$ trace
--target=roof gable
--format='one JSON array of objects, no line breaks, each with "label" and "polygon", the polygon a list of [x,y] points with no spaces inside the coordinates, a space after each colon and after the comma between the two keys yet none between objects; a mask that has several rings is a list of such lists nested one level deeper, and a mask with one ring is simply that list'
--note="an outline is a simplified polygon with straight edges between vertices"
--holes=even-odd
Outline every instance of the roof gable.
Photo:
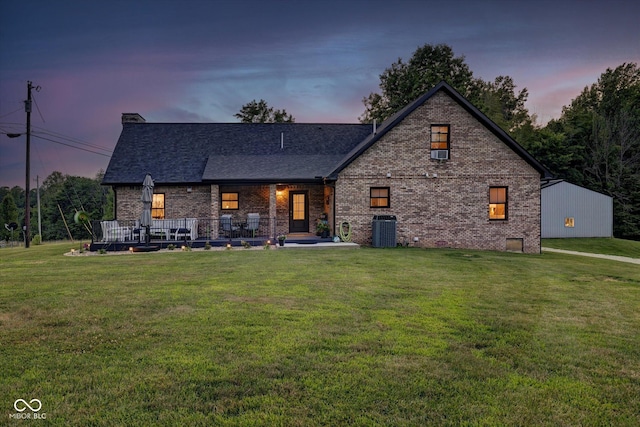
[{"label": "roof gable", "polygon": [[429,91],[383,122],[375,134],[371,134],[366,138],[345,156],[331,173],[331,178],[337,178],[338,173],[346,167],[377,141],[402,121],[410,114],[440,91],[445,92],[484,126],[540,173],[542,178],[548,178],[552,177],[552,173],[532,156],[503,130],[467,100],[452,87],[444,81],[442,81]]},{"label": "roof gable", "polygon": [[585,193],[590,193],[594,194],[611,199],[612,197],[605,193],[590,189],[584,186],[572,183],[563,179],[546,179],[541,181],[541,189],[544,190],[556,186],[560,188],[565,187],[569,187],[575,189],[572,191],[581,191]]}]

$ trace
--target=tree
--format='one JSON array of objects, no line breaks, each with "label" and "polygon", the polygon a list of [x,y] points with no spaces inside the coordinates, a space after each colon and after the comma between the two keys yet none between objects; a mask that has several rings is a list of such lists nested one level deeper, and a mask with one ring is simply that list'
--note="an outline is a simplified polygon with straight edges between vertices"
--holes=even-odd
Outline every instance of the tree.
[{"label": "tree", "polygon": [[532,124],[532,120],[525,106],[525,103],[528,97],[528,90],[525,88],[516,93],[516,86],[510,76],[497,76],[493,82],[484,82],[478,78],[477,85],[480,89],[480,99],[476,101],[478,108],[504,130],[513,134],[523,127]]},{"label": "tree", "polygon": [[[0,205],[0,236],[2,240],[8,241],[12,236],[11,232],[5,228],[5,224],[18,223],[18,209],[13,197],[11,193],[7,192],[8,193],[4,196]],[[13,238],[17,238],[20,234],[14,232]]]},{"label": "tree", "polygon": [[[498,125],[508,132],[517,133],[521,128],[532,125],[533,121],[525,107],[529,91],[525,88],[516,93],[516,85],[510,76],[497,76],[493,82],[487,82],[474,78],[472,72],[462,56],[456,57],[451,47],[444,44],[434,45],[426,44],[416,50],[410,60],[406,63],[400,58],[380,75],[380,85],[381,93],[372,93],[363,100],[365,111],[359,119],[363,124],[375,120],[382,122],[431,89],[441,81],[445,81],[460,93]],[[531,136],[526,131],[522,136]]]},{"label": "tree", "polygon": [[[95,178],[90,178],[66,175],[54,170],[43,182],[40,189],[41,194],[42,240],[61,240],[69,237],[61,215],[62,210],[73,237],[79,239],[87,239],[91,237],[90,224],[75,224],[74,217],[77,211],[85,211],[91,220],[113,219],[114,194],[112,189],[101,185],[105,171],[99,171]],[[16,206],[17,213],[15,222],[22,225],[24,214],[24,190],[17,186],[10,189],[6,187],[0,187],[0,194],[4,194],[4,198],[11,198]],[[32,205],[32,216],[36,211],[36,188],[31,195]],[[32,235],[37,234],[37,221],[31,219]],[[0,237],[4,239],[4,221],[0,225]],[[0,204],[0,221],[3,217],[4,208]]]},{"label": "tree", "polygon": [[600,77],[597,83],[585,88],[579,96],[574,99],[568,107],[564,107],[561,118],[547,126],[564,135],[565,145],[560,152],[571,153],[571,158],[563,170],[552,170],[561,176],[586,187],[612,196],[614,200],[614,236],[640,239],[640,70],[635,63],[625,64],[613,69],[607,69]]},{"label": "tree", "polygon": [[448,83],[464,96],[470,99],[477,97],[478,86],[469,67],[464,61],[464,56],[455,57],[451,47],[444,44],[432,45],[427,44],[417,49],[407,63],[400,58],[380,75],[380,84],[381,94],[373,93],[363,99],[365,111],[359,119],[363,124],[375,120],[381,122],[403,108],[408,104],[432,88],[443,80]]},{"label": "tree", "polygon": [[102,180],[103,172],[98,173],[95,179],[83,177],[64,175],[56,171],[44,180],[42,187],[42,195],[41,199],[43,230],[43,239],[50,240],[67,239],[68,235],[61,213],[63,214],[71,233],[74,238],[82,239],[91,238],[91,232],[82,224],[76,224],[73,219],[77,211],[85,211],[91,220],[102,220],[105,216],[105,212],[109,209],[108,202],[109,189],[100,185]]},{"label": "tree", "polygon": [[[115,195],[112,187],[108,186],[101,186],[101,196],[102,214],[100,218],[95,218],[93,219],[112,220],[115,216],[114,210],[115,202]],[[95,178],[96,182],[100,184],[103,181],[105,172],[104,170],[100,170],[97,174]]]},{"label": "tree", "polygon": [[5,196],[10,193],[10,188],[7,186],[4,186],[0,187],[0,200],[4,199]]},{"label": "tree", "polygon": [[259,102],[254,99],[254,100],[242,106],[240,112],[233,115],[241,120],[242,123],[292,123],[295,121],[293,117],[284,110],[274,110],[274,108],[268,106],[267,102],[262,99]]}]

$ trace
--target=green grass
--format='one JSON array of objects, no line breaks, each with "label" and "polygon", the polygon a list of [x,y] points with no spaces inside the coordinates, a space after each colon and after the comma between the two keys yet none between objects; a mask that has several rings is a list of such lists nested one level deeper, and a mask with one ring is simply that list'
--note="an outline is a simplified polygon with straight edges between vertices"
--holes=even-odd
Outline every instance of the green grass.
[{"label": "green grass", "polygon": [[623,256],[634,258],[640,258],[640,241],[636,241],[611,238],[570,238],[568,239],[542,239],[542,246],[551,248],[601,254]]},{"label": "green grass", "polygon": [[18,423],[10,417],[15,399],[40,399],[49,426],[115,425],[330,426],[518,425],[639,425],[640,357],[640,270],[636,265],[550,253],[531,255],[474,251],[409,249],[205,251],[63,257],[71,246],[67,243],[0,250],[0,409],[0,425]]}]

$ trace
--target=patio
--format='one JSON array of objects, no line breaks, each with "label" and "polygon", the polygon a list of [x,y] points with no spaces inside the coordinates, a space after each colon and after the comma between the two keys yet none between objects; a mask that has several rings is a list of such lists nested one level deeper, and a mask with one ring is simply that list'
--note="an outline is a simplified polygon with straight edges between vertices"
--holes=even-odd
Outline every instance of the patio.
[{"label": "patio", "polygon": [[[278,244],[275,239],[276,231],[271,229],[270,224],[275,224],[268,218],[261,218],[249,228],[246,223],[232,221],[229,228],[224,219],[210,219],[184,218],[186,219],[165,219],[160,223],[156,222],[150,229],[150,245],[163,249],[171,245],[176,247],[187,246],[191,248],[203,248],[208,244],[212,246],[225,246],[229,244],[233,247],[240,247],[245,242],[252,246],[263,246],[268,240],[272,244]],[[98,251],[102,249],[109,251],[124,251],[139,247],[145,246],[146,230],[139,226],[139,220],[115,220],[111,221],[92,221],[93,236],[90,246],[90,251]],[[293,244],[300,245],[312,245],[318,243],[333,243],[333,237],[323,238],[312,233],[301,233],[288,233],[285,246]]]}]

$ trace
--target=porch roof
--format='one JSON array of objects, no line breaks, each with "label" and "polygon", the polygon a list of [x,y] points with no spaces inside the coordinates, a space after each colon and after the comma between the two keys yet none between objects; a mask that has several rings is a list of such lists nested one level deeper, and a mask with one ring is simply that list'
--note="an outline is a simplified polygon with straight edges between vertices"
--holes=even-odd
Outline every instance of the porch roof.
[{"label": "porch roof", "polygon": [[281,155],[274,154],[265,156],[251,155],[212,156],[208,159],[201,180],[211,182],[247,181],[276,183],[282,182],[319,180],[326,176],[340,161],[343,155],[318,154],[308,155]]}]

